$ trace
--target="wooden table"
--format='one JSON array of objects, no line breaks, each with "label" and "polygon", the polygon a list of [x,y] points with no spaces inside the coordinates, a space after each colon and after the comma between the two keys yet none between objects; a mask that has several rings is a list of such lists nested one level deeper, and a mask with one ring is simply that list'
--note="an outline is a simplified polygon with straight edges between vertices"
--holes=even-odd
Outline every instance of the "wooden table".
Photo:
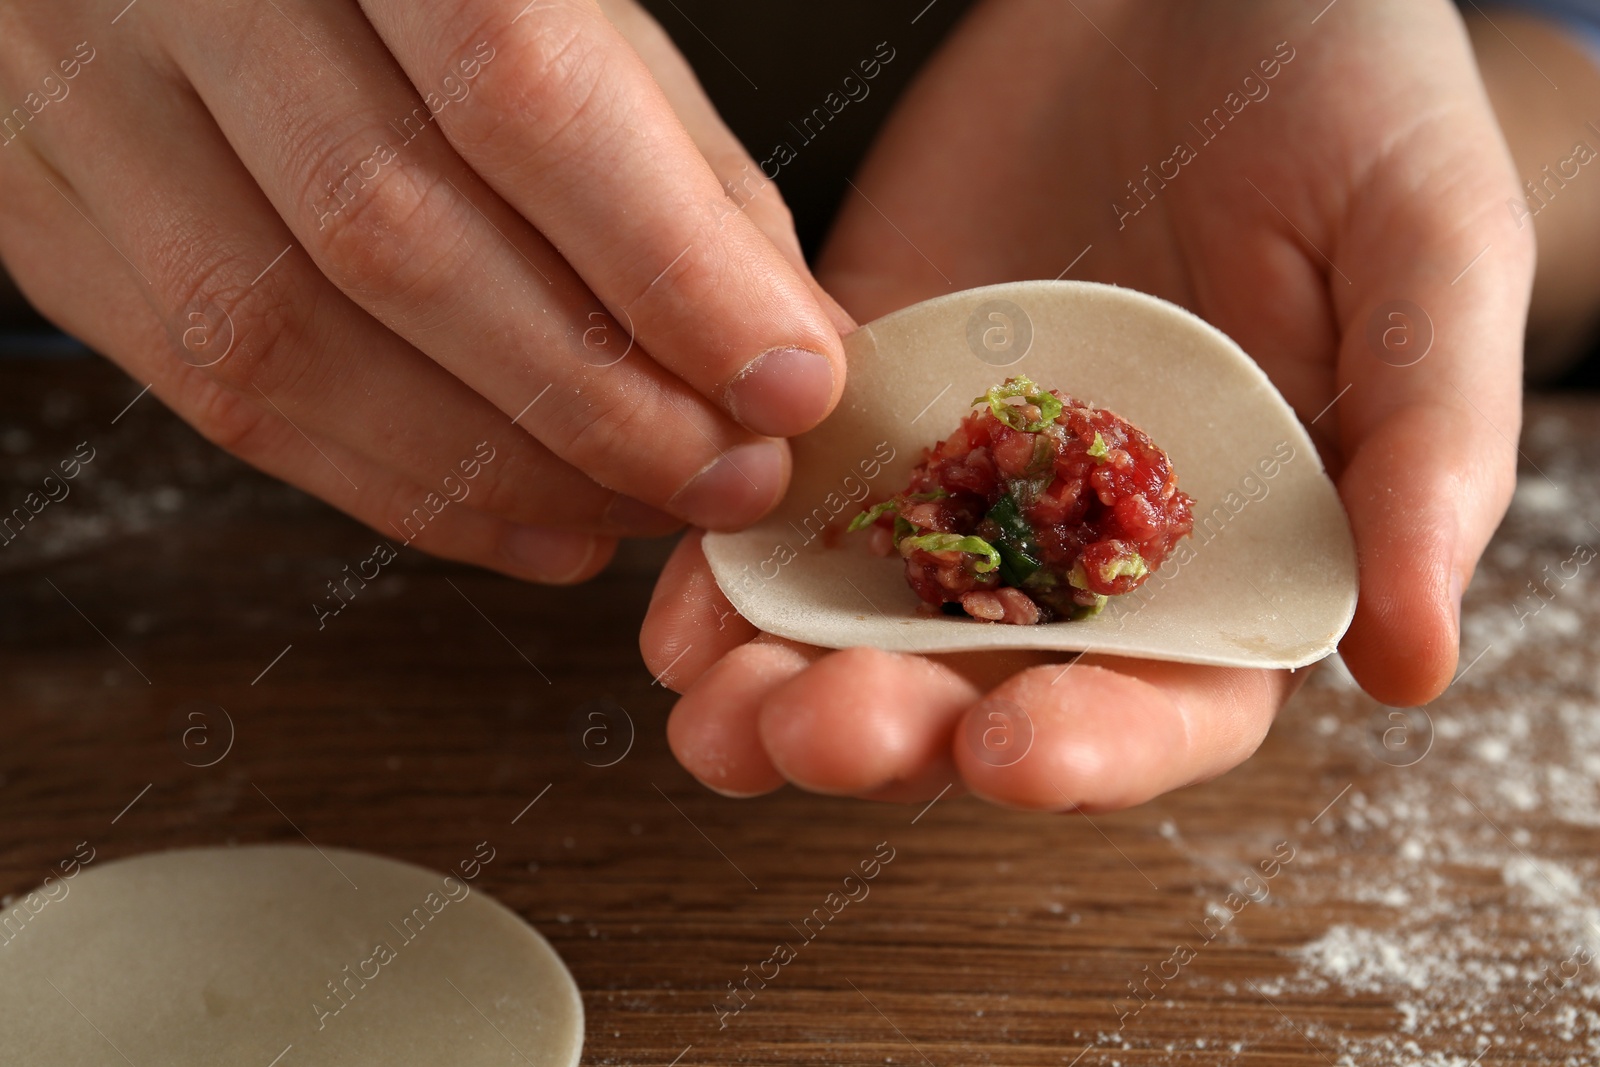
[{"label": "wooden table", "polygon": [[[1576,399],[1532,403],[1518,501],[1469,594],[1462,678],[1424,714],[1391,714],[1356,691],[1340,669],[1319,670],[1252,761],[1226,778],[1127,813],[1100,817],[1020,815],[954,796],[909,809],[784,792],[737,803],[704,791],[673,763],[662,734],[672,695],[653,685],[636,652],[636,631],[664,545],[635,546],[598,582],[579,590],[538,589],[407,552],[320,632],[313,611],[329,580],[371,551],[374,533],[216,452],[148,396],[100,361],[53,359],[0,363],[0,468],[8,508],[86,440],[96,457],[0,554],[0,891],[24,892],[84,840],[103,861],[176,846],[310,839],[446,869],[483,839],[498,850],[482,884],[552,940],[586,992],[588,1064],[1471,1064],[1600,1063],[1600,958],[1595,882],[1600,843],[1600,658],[1594,650],[1593,566],[1568,563],[1577,545],[1600,541],[1600,503],[1581,473],[1600,462],[1600,406]],[[808,941],[796,930],[861,861],[893,849],[893,862]],[[736,1002],[728,993],[788,941],[795,960]],[[1550,565],[1546,606],[1528,590]]]}]

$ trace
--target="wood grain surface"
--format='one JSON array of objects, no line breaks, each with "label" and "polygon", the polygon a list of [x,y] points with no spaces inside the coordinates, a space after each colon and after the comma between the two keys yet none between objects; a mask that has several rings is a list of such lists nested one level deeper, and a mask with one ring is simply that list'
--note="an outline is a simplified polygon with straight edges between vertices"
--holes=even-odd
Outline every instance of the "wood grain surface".
[{"label": "wood grain surface", "polygon": [[[673,763],[662,728],[673,701],[641,665],[635,636],[665,544],[634,545],[595,583],[571,591],[535,588],[405,551],[320,630],[313,604],[380,540],[372,531],[218,453],[160,406],[105,363],[80,358],[0,363],[0,503],[13,508],[84,441],[95,452],[63,500],[47,505],[0,552],[0,892],[23,893],[86,840],[100,863],[167,847],[296,840],[368,850],[444,870],[487,839],[498,853],[479,884],[550,938],[585,991],[588,1064],[1592,1064],[1600,1061],[1596,858],[1600,853],[1600,676],[1591,567],[1573,556],[1599,537],[1600,507],[1588,474],[1600,459],[1600,404],[1572,399],[1531,403],[1518,501],[1469,593],[1461,678],[1439,702],[1408,716],[1374,705],[1334,666],[1317,670],[1254,758],[1230,775],[1124,814],[1044,816],[1003,811],[952,791],[927,807],[879,805],[786,791],[740,802],[706,792]],[[870,882],[844,882],[865,861],[893,854]],[[793,960],[767,963],[787,943]]]}]

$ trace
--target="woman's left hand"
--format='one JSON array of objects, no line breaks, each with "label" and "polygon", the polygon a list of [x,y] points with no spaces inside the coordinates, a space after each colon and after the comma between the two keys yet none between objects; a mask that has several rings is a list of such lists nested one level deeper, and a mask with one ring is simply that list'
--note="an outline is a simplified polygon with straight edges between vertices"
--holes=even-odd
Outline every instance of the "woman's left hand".
[{"label": "woman's left hand", "polygon": [[[991,0],[974,10],[902,102],[856,183],[818,271],[822,283],[860,321],[945,292],[1008,280],[1070,276],[1128,285],[1184,305],[1228,333],[1259,361],[1320,442],[1349,514],[1360,561],[1360,605],[1340,651],[1357,679],[1377,700],[1418,705],[1442,693],[1456,670],[1460,595],[1514,488],[1522,335],[1534,262],[1531,227],[1520,230],[1506,204],[1521,194],[1458,17],[1449,4],[1342,0],[1315,19],[1301,3],[1193,4],[1150,9],[1090,0],[1066,6]],[[1066,664],[1032,653],[920,657],[859,648],[827,653],[755,633],[714,585],[694,533],[683,541],[661,578],[641,639],[646,662],[682,693],[667,728],[677,758],[704,784],[728,794],[759,794],[789,781],[812,791],[886,799],[930,797],[955,782],[1001,804],[1037,809],[1118,809],[1227,771],[1253,752],[1303,675],[1088,656]],[[1409,319],[1388,318],[1399,301],[1409,302]]]}]

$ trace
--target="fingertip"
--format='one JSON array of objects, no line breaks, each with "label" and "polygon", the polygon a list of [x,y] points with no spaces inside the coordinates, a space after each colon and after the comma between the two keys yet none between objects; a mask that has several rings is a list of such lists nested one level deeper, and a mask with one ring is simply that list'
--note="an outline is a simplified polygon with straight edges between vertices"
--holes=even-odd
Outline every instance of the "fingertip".
[{"label": "fingertip", "polygon": [[776,437],[789,437],[805,432],[820,423],[832,409],[842,388],[834,361],[822,353],[795,346],[785,346],[766,351],[747,364],[728,386],[726,402],[729,411],[738,422],[754,432]]},{"label": "fingertip", "polygon": [[[1172,780],[1172,769],[1182,766],[1190,747],[1183,716],[1170,697],[1155,686],[1122,673],[1097,666],[1079,663],[1033,668],[1009,680],[967,711],[954,736],[954,760],[971,792],[1000,806],[1036,811],[1103,811],[1131,807],[1182,783]],[[993,743],[996,728],[1010,732],[1005,746]]]},{"label": "fingertip", "polygon": [[1410,544],[1364,554],[1360,574],[1360,594],[1352,623],[1338,648],[1357,683],[1370,697],[1390,707],[1420,706],[1440,696],[1451,684],[1458,661],[1460,636],[1459,596],[1462,585],[1454,559],[1454,537],[1436,527],[1431,531],[1416,528],[1407,539]]},{"label": "fingertip", "polygon": [[1434,410],[1401,412],[1376,428],[1357,451],[1338,481],[1359,553],[1359,596],[1354,618],[1339,647],[1354,677],[1375,700],[1396,707],[1427,703],[1448,688],[1458,664],[1460,633],[1459,605],[1462,590],[1507,501],[1514,476],[1500,452],[1515,452],[1480,444],[1474,449],[1463,448],[1478,428],[1468,420]]},{"label": "fingertip", "polygon": [[640,650],[648,669],[662,685],[682,694],[726,653],[756,637],[759,631],[739,615],[716,582],[701,549],[703,531],[691,530],[678,544],[659,576],[640,633]]},{"label": "fingertip", "polygon": [[590,535],[580,532],[509,524],[497,547],[501,569],[520,577],[544,584],[569,585],[581,583],[595,576],[610,562],[617,545],[616,538]]},{"label": "fingertip", "polygon": [[805,669],[810,659],[800,647],[778,642],[752,642],[734,650],[706,671],[675,705],[666,724],[669,746],[682,766],[706,787],[727,796],[748,797],[774,791],[786,782],[767,754],[758,729],[761,700],[773,689]]},{"label": "fingertip", "polygon": [[757,521],[778,505],[787,489],[790,473],[791,458],[786,444],[782,441],[766,440],[747,443],[723,451],[679,489],[666,504],[667,509],[696,525],[711,530],[737,530]]},{"label": "fingertip", "polygon": [[949,735],[962,710],[978,693],[969,683],[943,666],[926,659],[869,648],[852,648],[829,654],[770,694],[763,703],[759,721],[760,735],[771,760],[791,783],[821,794],[895,796],[897,787],[912,784],[919,793],[929,775],[953,777],[949,762]]},{"label": "fingertip", "polygon": [[1459,614],[1449,592],[1433,588],[1386,596],[1361,596],[1351,627],[1338,648],[1353,677],[1372,698],[1387,706],[1406,707],[1422,705],[1438,697],[1450,686],[1459,660]]}]

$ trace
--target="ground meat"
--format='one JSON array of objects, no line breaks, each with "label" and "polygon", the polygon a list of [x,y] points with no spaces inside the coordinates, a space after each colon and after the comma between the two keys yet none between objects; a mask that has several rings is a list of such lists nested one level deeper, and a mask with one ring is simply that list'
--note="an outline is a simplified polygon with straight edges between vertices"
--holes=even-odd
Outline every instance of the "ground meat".
[{"label": "ground meat", "polygon": [[963,610],[971,617],[991,621],[1028,625],[1041,621],[1042,613],[1038,605],[1024,592],[1016,588],[1003,586],[994,590],[976,590],[963,594],[959,601]]},{"label": "ground meat", "polygon": [[1148,436],[1119,417],[1018,376],[973,401],[975,408],[947,438],[926,450],[905,491],[857,516],[850,529],[872,528],[873,550],[901,555],[912,590],[928,605],[994,622],[1026,624],[1093,614],[1112,596],[1131,591],[1165,561],[1177,541],[1193,529],[1192,500],[1178,489],[1170,461]]}]

